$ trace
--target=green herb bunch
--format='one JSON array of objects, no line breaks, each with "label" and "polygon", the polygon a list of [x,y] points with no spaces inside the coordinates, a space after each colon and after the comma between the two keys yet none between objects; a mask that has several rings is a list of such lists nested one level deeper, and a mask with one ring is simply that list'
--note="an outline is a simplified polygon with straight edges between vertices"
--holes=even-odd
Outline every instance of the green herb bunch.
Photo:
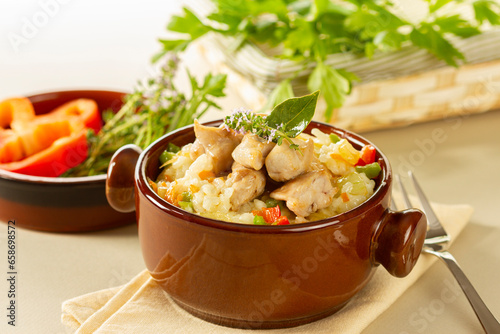
[{"label": "green herb bunch", "polygon": [[[352,84],[359,79],[353,73],[327,65],[325,61],[328,55],[347,52],[362,55],[371,58],[375,53],[398,50],[405,45],[412,45],[425,49],[450,65],[457,66],[464,60],[463,54],[453,46],[450,37],[455,36],[464,38],[480,34],[482,24],[500,25],[500,4],[492,0],[426,0],[428,15],[418,22],[414,22],[399,15],[396,1],[387,0],[212,0],[216,9],[206,18],[200,18],[184,6],[182,15],[174,16],[168,25],[168,30],[184,34],[185,38],[160,40],[163,48],[158,57],[172,50],[178,51],[183,50],[193,41],[209,32],[234,37],[235,42],[231,49],[236,50],[246,42],[267,44],[272,47],[280,47],[281,51],[278,57],[294,60],[305,65],[303,69],[313,64],[314,68],[308,79],[307,85],[311,92],[321,90],[327,104],[326,119],[331,118],[334,109],[340,107],[351,90]],[[294,95],[291,83],[292,77],[283,81],[274,89],[269,98],[270,107]],[[469,5],[475,15],[473,20],[468,20],[459,14],[450,14],[456,4]],[[297,72],[297,77],[302,70]]]},{"label": "green herb bunch", "polygon": [[285,139],[289,143],[289,147],[298,150],[299,146],[293,142],[291,138],[295,138],[308,126],[314,115],[318,97],[319,91],[314,92],[314,93],[301,97],[287,99],[274,107],[270,114],[266,116],[259,115],[244,109],[237,109],[229,116],[224,119],[224,126],[228,129],[232,129],[240,133],[245,133],[250,132],[270,142],[274,142],[281,145]]},{"label": "green herb bunch", "polygon": [[110,159],[116,150],[124,145],[133,143],[144,149],[154,141],[169,131],[191,124],[195,118],[200,118],[210,107],[221,108],[215,103],[213,98],[226,96],[223,91],[225,86],[226,76],[221,74],[217,75],[207,74],[201,84],[187,71],[191,87],[191,93],[189,97],[177,89],[173,82],[178,69],[179,60],[175,53],[170,53],[164,57],[165,64],[161,67],[159,75],[139,84],[132,94],[126,94],[124,104],[116,114],[111,111],[103,112],[104,125],[100,132],[96,134],[90,130],[87,137],[89,145],[88,158],[81,164],[65,173],[66,177],[98,175],[106,173]]}]

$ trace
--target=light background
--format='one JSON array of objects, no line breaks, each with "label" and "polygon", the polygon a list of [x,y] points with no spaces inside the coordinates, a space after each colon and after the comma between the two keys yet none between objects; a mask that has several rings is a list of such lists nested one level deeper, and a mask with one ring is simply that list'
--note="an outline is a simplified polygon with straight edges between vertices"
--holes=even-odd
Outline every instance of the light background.
[{"label": "light background", "polygon": [[[165,26],[171,14],[179,11],[180,2],[175,0],[111,1],[83,0],[23,0],[1,0],[0,5],[0,99],[16,95],[25,95],[60,89],[98,88],[130,91],[138,80],[146,77],[151,73],[149,59],[159,48],[157,38],[165,35]],[[496,314],[500,316],[500,290],[498,284],[500,253],[500,222],[498,218],[500,199],[500,131],[500,115],[498,111],[480,115],[417,125],[406,128],[373,132],[365,134],[389,156],[396,171],[403,171],[412,154],[420,150],[425,158],[412,164],[431,199],[446,203],[470,203],[476,208],[473,219],[452,249],[481,295]],[[144,268],[134,225],[109,231],[76,235],[60,235],[18,230],[19,273],[18,328],[7,327],[4,312],[0,312],[0,333],[66,333],[59,320],[61,303],[66,299],[97,290],[123,284]],[[464,297],[460,296],[443,310],[425,319],[425,331],[411,321],[417,313],[430,308],[432,302],[446,286],[445,281],[453,279],[443,265],[436,265],[391,308],[364,333],[480,333],[480,327]],[[436,128],[444,130],[447,138],[426,153],[418,143],[427,142]],[[192,54],[187,56],[186,64],[199,75],[207,71],[206,65]],[[242,103],[228,87],[228,97],[220,101],[227,112]],[[0,272],[6,272],[5,250],[6,228],[0,231]],[[0,273],[0,310],[4,309],[7,287]]]}]

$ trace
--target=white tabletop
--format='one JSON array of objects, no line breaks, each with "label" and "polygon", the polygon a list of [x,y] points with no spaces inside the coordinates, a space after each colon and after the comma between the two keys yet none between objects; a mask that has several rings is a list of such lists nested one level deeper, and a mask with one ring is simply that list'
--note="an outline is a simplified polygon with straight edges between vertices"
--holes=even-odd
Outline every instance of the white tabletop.
[{"label": "white tabletop", "polygon": [[[85,88],[131,90],[139,79],[147,77],[150,72],[150,58],[160,47],[156,40],[166,34],[164,28],[171,14],[179,11],[180,4],[174,0],[120,1],[74,0],[3,0],[0,5],[0,99],[52,90]],[[414,169],[431,200],[445,203],[468,203],[476,209],[472,219],[451,250],[493,313],[500,318],[500,290],[498,286],[500,251],[500,170],[500,112],[493,111],[484,114],[413,125],[408,127],[364,133],[366,137],[378,145],[389,157],[396,172],[405,172],[409,168]],[[0,306],[4,309],[0,322],[0,333],[67,333],[60,321],[62,301],[97,290],[124,284],[144,268],[135,225],[125,227],[101,232],[78,234],[52,234],[21,229],[17,230],[18,256],[18,311],[15,328],[8,326],[5,311],[8,287],[5,278],[0,280]],[[463,294],[455,288],[456,284],[444,265],[438,262],[385,313],[365,330],[363,334],[386,333],[481,333],[481,328]],[[225,91],[229,96],[219,101],[226,111],[243,104],[230,88]],[[204,63],[187,58],[186,64],[196,69],[191,72],[201,74],[206,71]],[[432,142],[432,131],[438,128],[444,131],[446,139],[441,143]],[[4,223],[0,236],[0,245],[5,245],[8,227]],[[6,247],[2,246],[0,252],[4,254],[4,264],[0,265],[7,276]],[[454,297],[444,300],[442,296],[449,288]],[[216,117],[218,113],[211,113],[209,117]]]}]

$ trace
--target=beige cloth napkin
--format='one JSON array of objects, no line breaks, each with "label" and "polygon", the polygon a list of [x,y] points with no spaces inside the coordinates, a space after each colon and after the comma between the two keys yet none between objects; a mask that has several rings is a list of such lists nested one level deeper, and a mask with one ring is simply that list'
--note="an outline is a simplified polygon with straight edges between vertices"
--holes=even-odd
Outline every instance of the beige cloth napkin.
[{"label": "beige cloth napkin", "polygon": [[[191,315],[176,305],[152,279],[145,269],[128,283],[122,286],[86,294],[64,302],[62,306],[62,323],[77,333],[185,333],[249,333],[248,330],[228,328],[203,321]],[[396,278],[387,273],[382,267],[378,269],[366,287],[361,291],[341,310],[335,314],[324,319],[302,326],[280,330],[255,330],[251,332],[267,332],[275,334],[288,333],[359,333],[381,314],[437,260],[434,256],[423,253],[412,272],[406,278]],[[473,209],[467,205],[448,205],[432,203],[433,208],[453,240],[458,236],[472,215]]]}]

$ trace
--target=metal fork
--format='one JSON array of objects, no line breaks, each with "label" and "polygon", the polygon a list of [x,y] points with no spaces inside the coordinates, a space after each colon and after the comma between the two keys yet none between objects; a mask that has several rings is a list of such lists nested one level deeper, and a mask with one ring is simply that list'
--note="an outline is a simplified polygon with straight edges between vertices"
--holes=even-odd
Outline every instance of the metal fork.
[{"label": "metal fork", "polygon": [[[484,303],[458,264],[456,260],[446,249],[450,239],[431,207],[429,202],[412,172],[408,173],[413,182],[416,193],[420,201],[428,221],[428,229],[424,243],[423,252],[435,255],[445,262],[460,286],[467,298],[478,318],[485,332],[489,334],[496,334],[500,333],[500,324]],[[408,195],[399,175],[396,175],[396,179],[400,187],[404,202],[407,208],[415,207],[410,202]]]}]

